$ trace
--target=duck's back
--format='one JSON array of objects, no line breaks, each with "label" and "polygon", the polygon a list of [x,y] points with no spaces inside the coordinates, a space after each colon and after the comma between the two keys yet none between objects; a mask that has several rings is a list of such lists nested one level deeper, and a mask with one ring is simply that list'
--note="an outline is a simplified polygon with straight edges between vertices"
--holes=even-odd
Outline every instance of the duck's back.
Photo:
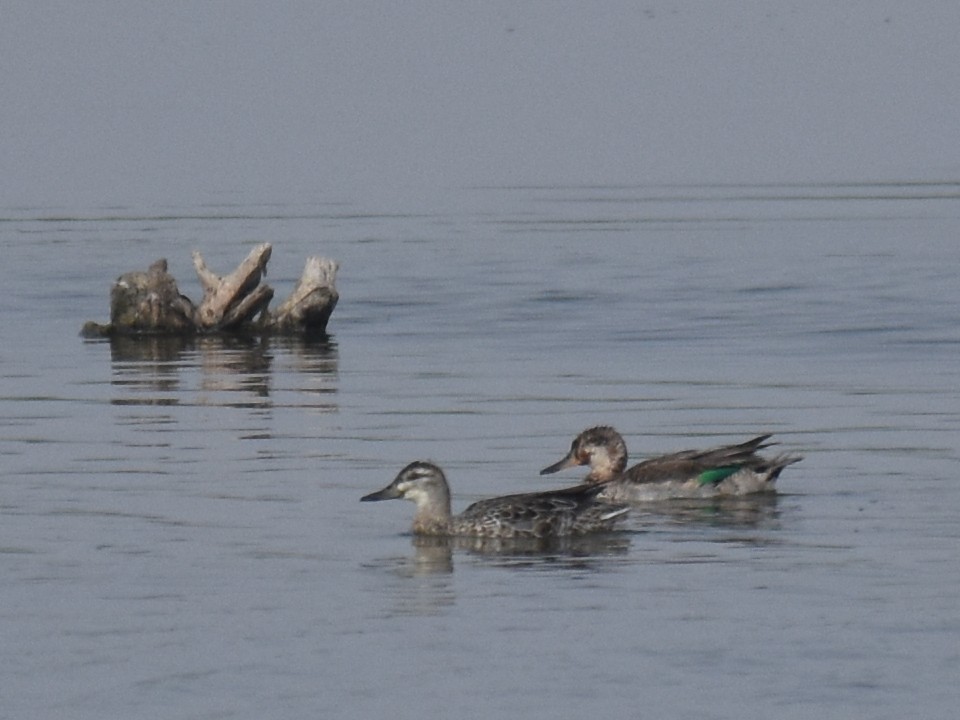
[{"label": "duck's back", "polygon": [[684,481],[697,477],[702,473],[720,468],[728,468],[732,471],[740,467],[762,464],[766,462],[757,452],[769,446],[766,442],[772,436],[762,435],[740,444],[724,446],[701,451],[691,450],[664,455],[644,460],[628,469],[625,474],[625,478],[628,482],[639,483],[656,483],[672,481]]},{"label": "duck's back", "polygon": [[605,503],[597,500],[596,496],[604,488],[595,484],[586,484],[554,491],[503,496],[480,501],[470,506],[462,513],[453,518],[455,533],[485,537],[531,537],[536,538],[569,536],[612,529],[616,521],[628,512],[628,506]]}]

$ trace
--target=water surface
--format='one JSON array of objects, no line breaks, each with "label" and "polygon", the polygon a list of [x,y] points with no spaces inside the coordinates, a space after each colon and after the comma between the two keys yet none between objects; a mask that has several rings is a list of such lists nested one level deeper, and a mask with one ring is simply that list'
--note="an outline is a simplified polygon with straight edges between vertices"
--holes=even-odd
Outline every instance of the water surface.
[{"label": "water surface", "polygon": [[[557,716],[760,718],[951,716],[960,697],[954,683],[960,668],[957,447],[960,437],[959,282],[960,185],[934,182],[855,185],[468,188],[427,211],[405,214],[343,204],[93,208],[17,207],[2,210],[4,346],[0,352],[0,452],[3,458],[0,536],[3,709],[10,717],[290,717]],[[578,473],[540,478],[536,471],[563,455],[576,432],[599,422],[620,428],[636,460],[646,454],[740,440],[767,431],[806,460],[783,473],[777,498],[637,509],[621,533],[545,552],[416,541],[407,533],[413,509],[404,503],[359,504],[359,496],[383,486],[410,460],[429,457],[447,469],[458,508],[477,498],[574,482]],[[338,259],[340,300],[325,341],[85,341],[76,336],[84,320],[106,320],[109,285],[116,276],[165,256],[184,293],[199,297],[189,252],[200,247],[212,268],[226,273],[259,240],[275,244],[268,280],[284,297],[310,254]]]}]

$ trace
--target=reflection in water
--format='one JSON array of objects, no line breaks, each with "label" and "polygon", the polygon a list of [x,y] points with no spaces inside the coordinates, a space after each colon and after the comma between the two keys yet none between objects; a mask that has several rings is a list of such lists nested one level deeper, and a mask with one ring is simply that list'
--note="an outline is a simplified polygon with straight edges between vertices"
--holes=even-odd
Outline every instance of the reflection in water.
[{"label": "reflection in water", "polygon": [[569,569],[598,571],[603,569],[609,559],[627,557],[631,541],[631,533],[610,533],[571,538],[533,539],[516,539],[412,536],[413,555],[385,558],[366,564],[367,568],[382,568],[388,570],[388,584],[377,592],[390,598],[390,613],[400,615],[432,615],[455,603],[456,597],[452,581],[454,569],[454,552],[464,552],[473,559],[494,566],[515,569],[542,569],[546,570]]},{"label": "reflection in water", "polygon": [[608,558],[625,554],[630,547],[630,533],[613,533],[557,538],[455,538],[450,541],[455,549],[466,551],[473,556],[511,562],[521,560],[526,564],[532,562],[552,565],[567,564],[585,567]]},{"label": "reflection in water", "polygon": [[650,519],[666,519],[678,524],[731,528],[746,527],[754,528],[758,527],[773,528],[777,527],[780,513],[778,508],[779,496],[775,493],[760,493],[752,495],[735,497],[718,497],[707,499],[678,499],[634,507],[632,516]]},{"label": "reflection in water", "polygon": [[[730,557],[720,547],[728,545],[762,547],[782,544],[780,533],[782,528],[778,494],[765,493],[750,496],[717,498],[694,500],[680,500],[650,504],[644,508],[635,507],[632,520],[636,527],[645,530],[651,539],[659,538],[661,551],[663,539],[682,545],[682,550],[671,549],[667,552],[651,552],[645,557],[646,562],[658,564],[697,564],[729,561]],[[649,547],[658,545],[654,540]]]},{"label": "reflection in water", "polygon": [[[116,397],[111,402],[120,405],[181,405],[190,390],[204,392],[204,397],[197,404],[263,407],[273,391],[275,376],[284,369],[282,363],[287,360],[297,376],[316,380],[309,387],[298,388],[314,394],[331,395],[337,392],[338,352],[336,342],[330,338],[256,338],[232,336],[202,337],[117,337],[110,340],[113,371],[111,384],[128,390],[133,394]],[[317,405],[323,411],[336,411],[336,403],[327,402]],[[197,385],[192,388],[189,379],[193,371],[198,373]],[[241,393],[245,400],[236,401],[234,393]],[[222,398],[219,393],[230,393]]]},{"label": "reflection in water", "polygon": [[213,393],[242,391],[256,398],[267,398],[270,393],[271,365],[273,360],[266,339],[240,338],[201,338],[198,342],[198,358],[201,371],[200,378],[200,390]]},{"label": "reflection in water", "polygon": [[452,573],[454,568],[453,551],[465,552],[473,557],[503,559],[533,558],[552,564],[566,560],[574,561],[579,566],[611,557],[625,554],[630,547],[631,533],[613,532],[573,537],[549,538],[505,538],[412,536],[413,557],[398,559],[395,571],[399,574],[410,576]]},{"label": "reflection in water", "polygon": [[414,555],[386,558],[367,564],[369,568],[383,568],[387,570],[386,586],[378,589],[378,593],[388,597],[390,602],[389,615],[434,615],[455,603],[455,594],[452,582],[453,565],[452,550],[448,538],[413,537]]},{"label": "reflection in water", "polygon": [[[195,348],[195,338],[180,337],[141,336],[137,337],[122,336],[109,339],[113,370],[112,385],[130,387],[138,391],[155,391],[163,393],[173,393],[180,388],[180,359]],[[172,396],[152,399],[140,398],[136,400],[114,399],[114,404],[177,404],[177,397]]]},{"label": "reflection in water", "polygon": [[139,336],[116,336],[109,339],[111,350],[111,358],[114,364],[120,362],[164,364],[178,360],[184,353],[194,348],[197,341],[197,337],[187,336],[163,336],[141,335]]},{"label": "reflection in water", "polygon": [[437,537],[414,536],[412,542],[414,553],[409,565],[413,576],[418,576],[442,574],[449,574],[453,572],[452,549],[449,538]]}]

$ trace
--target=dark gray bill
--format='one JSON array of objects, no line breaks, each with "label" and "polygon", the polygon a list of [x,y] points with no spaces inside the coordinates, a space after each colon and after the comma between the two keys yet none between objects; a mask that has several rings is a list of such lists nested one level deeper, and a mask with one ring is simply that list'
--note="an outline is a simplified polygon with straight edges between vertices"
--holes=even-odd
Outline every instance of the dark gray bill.
[{"label": "dark gray bill", "polygon": [[393,484],[392,484],[379,491],[361,497],[360,501],[376,501],[400,498],[402,496]]},{"label": "dark gray bill", "polygon": [[568,454],[568,455],[556,463],[541,470],[539,474],[542,475],[551,474],[567,468],[577,466],[578,464],[572,456]]}]

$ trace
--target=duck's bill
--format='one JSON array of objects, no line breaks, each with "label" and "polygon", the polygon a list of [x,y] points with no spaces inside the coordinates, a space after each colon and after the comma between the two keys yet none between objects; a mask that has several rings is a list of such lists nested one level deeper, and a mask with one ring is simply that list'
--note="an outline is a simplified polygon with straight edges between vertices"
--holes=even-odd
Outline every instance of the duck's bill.
[{"label": "duck's bill", "polygon": [[567,468],[577,466],[578,464],[573,456],[568,455],[558,462],[541,470],[539,474],[542,475],[551,474]]},{"label": "duck's bill", "polygon": [[376,501],[400,498],[401,496],[400,492],[392,484],[379,491],[361,497],[360,501]]}]

